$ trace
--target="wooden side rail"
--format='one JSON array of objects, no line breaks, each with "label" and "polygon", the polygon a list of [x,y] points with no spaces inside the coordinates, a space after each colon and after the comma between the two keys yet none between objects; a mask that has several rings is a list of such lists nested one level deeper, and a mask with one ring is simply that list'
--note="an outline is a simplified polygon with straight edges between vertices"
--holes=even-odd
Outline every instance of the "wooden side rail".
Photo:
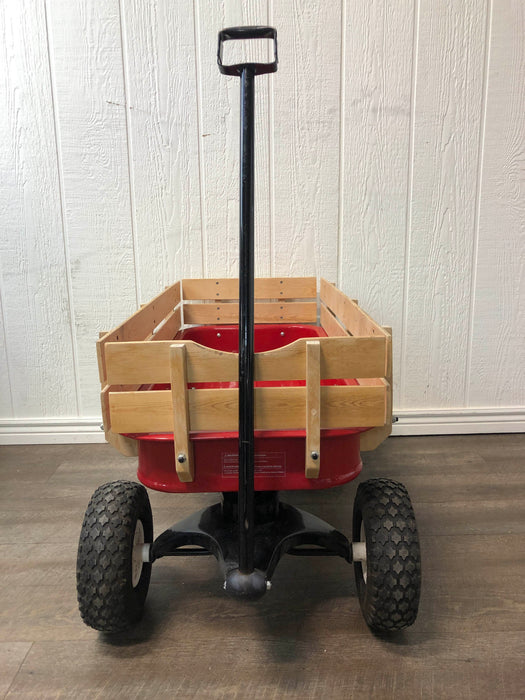
[{"label": "wooden side rail", "polygon": [[125,321],[111,331],[102,336],[97,343],[97,353],[101,385],[107,384],[105,346],[109,342],[138,341],[153,339],[156,335],[155,330],[157,329],[163,339],[167,331],[176,333],[180,327],[180,313],[176,309],[181,300],[181,290],[180,281],[168,287],[160,294],[151,301],[143,306]]},{"label": "wooden side rail", "polygon": [[[392,432],[393,389],[392,328],[385,326],[383,329],[386,335],[386,356],[385,375],[387,391],[386,398],[386,414],[384,426],[379,426],[372,429],[361,434],[360,441],[360,447],[361,451],[369,451],[374,449],[386,439]],[[367,380],[360,378],[360,384],[365,385]]]},{"label": "wooden side rail", "polygon": [[[254,290],[255,306],[254,311],[256,323],[278,323],[282,322],[317,323],[317,299],[316,278],[312,277],[302,278],[257,278],[254,282]],[[187,325],[209,325],[221,323],[238,323],[239,315],[238,311],[239,285],[238,279],[221,279],[204,280],[200,279],[183,279],[182,284],[182,294],[184,302],[184,320]]]},{"label": "wooden side rail", "polygon": [[[324,337],[318,339],[320,347],[320,379],[330,379],[364,377],[385,377],[386,337],[359,338],[346,336],[338,338]],[[111,384],[135,384],[166,383],[170,381],[169,353],[173,341],[158,341],[154,343],[131,342],[125,343],[109,343],[106,347],[109,380]],[[301,339],[276,350],[255,354],[255,381],[271,381],[304,380],[306,376],[306,350],[308,339]],[[238,381],[238,355],[211,349],[191,341],[180,341],[186,346],[188,355],[188,382]]]},{"label": "wooden side rail", "polygon": [[[317,323],[317,302],[283,302],[254,302],[254,317],[255,323]],[[231,302],[227,303],[220,303],[184,304],[184,318],[185,324],[203,325],[226,324],[237,324],[239,317],[238,303]]]},{"label": "wooden side rail", "polygon": [[[255,278],[254,283],[254,296],[255,300],[266,299],[317,299],[316,277],[290,278],[282,278]],[[182,291],[184,300],[210,301],[223,300],[239,300],[239,279],[182,279]]]},{"label": "wooden side rail", "polygon": [[108,380],[107,367],[106,348],[108,343],[135,340],[145,341],[158,340],[162,341],[174,337],[181,327],[181,286],[179,281],[168,287],[150,302],[144,305],[128,319],[111,331],[102,334],[97,343],[97,355],[100,379],[102,388],[101,395],[101,401],[103,424],[107,441],[125,456],[137,455],[137,447],[135,441],[118,434],[111,426],[111,412],[109,406],[109,395],[117,392],[138,389],[142,382],[112,382]]},{"label": "wooden side rail", "polygon": [[[383,379],[380,386],[320,386],[320,429],[381,426],[385,425],[385,415],[387,384]],[[113,429],[120,433],[159,432],[174,432],[172,391],[137,391],[110,393],[109,400]],[[306,429],[306,387],[257,387],[255,391],[255,429],[260,430],[285,430]],[[236,431],[238,427],[238,392],[236,388],[226,389],[202,389],[186,391],[189,409],[189,431]]]},{"label": "wooden side rail", "polygon": [[342,326],[353,336],[377,336],[384,337],[387,335],[383,328],[359,307],[356,301],[349,298],[332,284],[321,278],[320,291],[321,313],[325,307],[325,319],[327,312],[337,318]]},{"label": "wooden side rail", "polygon": [[320,321],[321,325],[329,337],[330,336],[335,337],[348,336],[349,334],[342,324],[338,321],[322,301],[320,304]]}]

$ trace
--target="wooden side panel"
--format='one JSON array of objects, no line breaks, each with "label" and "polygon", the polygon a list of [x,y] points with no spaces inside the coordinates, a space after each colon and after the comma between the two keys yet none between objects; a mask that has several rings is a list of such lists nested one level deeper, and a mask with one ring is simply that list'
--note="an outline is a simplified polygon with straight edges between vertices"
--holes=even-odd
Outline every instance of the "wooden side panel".
[{"label": "wooden side panel", "polygon": [[414,120],[412,178],[410,209],[411,230],[407,250],[407,282],[405,293],[403,352],[399,406],[410,408],[463,406],[465,398],[465,371],[467,364],[470,327],[470,302],[475,234],[480,146],[487,9],[489,5],[486,0],[465,0],[461,3],[421,0],[420,7],[417,59],[417,90]]},{"label": "wooden side panel", "polygon": [[[101,392],[101,399],[102,421],[105,431],[105,439],[110,444],[118,451],[125,456],[130,456],[135,457],[138,453],[138,448],[137,441],[127,437],[111,431],[111,424],[109,398],[109,392],[123,390],[127,388],[124,387],[105,386]],[[137,386],[127,387],[128,391],[129,390],[137,390]]]},{"label": "wooden side panel", "polygon": [[[376,427],[360,435],[360,447],[361,451],[366,451],[373,450],[391,434],[392,429],[393,391],[393,354],[392,331],[391,327],[383,327],[387,334],[386,339],[386,357],[385,376],[387,384],[386,389],[386,413],[384,426]],[[366,385],[366,380],[360,380],[361,385]]]},{"label": "wooden side panel", "polygon": [[321,462],[320,439],[321,409],[321,389],[320,385],[321,365],[320,340],[308,340],[306,344],[306,429],[305,452],[305,477],[310,478],[318,478],[320,471]]},{"label": "wooden side panel", "polygon": [[0,370],[1,383],[0,414],[5,417],[78,416],[77,392],[78,370],[76,364],[74,326],[68,286],[69,262],[64,240],[51,76],[46,33],[46,4],[36,0],[0,3],[0,66],[0,291],[6,348],[0,355],[3,366]]},{"label": "wooden side panel", "polygon": [[181,320],[181,308],[179,307],[169,313],[162,325],[151,337],[150,339],[154,341],[172,340],[180,329],[182,325]]},{"label": "wooden side panel", "polygon": [[[317,294],[316,277],[290,278],[283,277],[281,278],[256,278],[254,282],[254,299],[293,299],[316,298]],[[182,279],[183,300],[239,300],[239,279]]]},{"label": "wooden side panel", "polygon": [[170,349],[170,377],[173,414],[173,425],[175,460],[177,474],[181,482],[192,482],[194,477],[194,468],[193,449],[189,438],[190,420],[187,385],[186,356],[186,347],[182,344],[173,344]]},{"label": "wooden side panel", "polygon": [[144,305],[127,319],[100,340],[104,344],[108,342],[141,340],[153,333],[156,326],[171,313],[179,303],[181,299],[180,282],[177,282],[167,288],[148,303]]},{"label": "wooden side panel", "polygon": [[199,157],[199,145],[205,139],[199,131],[198,90],[196,83],[196,35],[194,21],[194,3],[190,0],[163,1],[159,0],[127,0],[120,3],[122,20],[124,64],[127,88],[127,102],[112,108],[126,114],[129,134],[131,203],[136,242],[137,273],[141,300],[151,299],[162,286],[185,275],[203,275],[202,256]]},{"label": "wooden side panel", "polygon": [[[98,340],[97,345],[97,352],[100,380],[102,384],[107,383],[105,352],[105,345],[109,342],[118,342],[142,340],[152,335],[155,329],[174,309],[179,303],[181,298],[180,283],[177,282],[166,289],[151,301],[143,306],[124,322]],[[175,324],[178,317],[174,317]],[[173,327],[170,322],[169,328]]]},{"label": "wooden side panel", "polygon": [[[346,336],[345,338],[320,338],[321,379],[327,379],[385,376],[385,338],[355,338]],[[170,340],[157,342],[109,343],[106,347],[108,370],[108,381],[112,384],[147,383],[162,383],[170,381],[169,366],[169,356]],[[262,381],[305,380],[306,340],[300,339],[283,348],[255,355],[254,362],[255,380]],[[187,369],[189,382],[238,381],[238,356],[234,353],[227,353],[207,348],[191,341],[182,341],[188,350]]]},{"label": "wooden side panel", "polygon": [[[315,323],[317,319],[317,302],[298,302],[266,303],[260,302],[254,305],[255,323],[277,323],[284,322],[307,323]],[[184,324],[199,324],[238,323],[238,303],[212,304],[200,304],[184,304]]]},{"label": "wooden side panel", "polygon": [[334,337],[348,336],[348,332],[329,310],[324,303],[320,303],[320,321],[321,325],[328,335]]},{"label": "wooden side panel", "polygon": [[[384,425],[386,390],[384,386],[321,386],[321,428],[362,427]],[[111,393],[109,398],[113,431],[118,432],[173,432],[173,406],[170,391],[138,391]],[[306,391],[305,387],[265,387],[255,389],[255,428],[272,430],[305,429]],[[194,431],[234,431],[238,429],[238,389],[200,389],[187,392],[190,414],[190,429]]]},{"label": "wooden side panel", "polygon": [[525,118],[525,3],[511,0],[499,0],[493,3],[492,34],[486,103],[486,123],[480,197],[479,228],[479,245],[472,314],[471,360],[468,375],[467,406],[523,406],[525,402]]},{"label": "wooden side panel", "polygon": [[383,329],[367,314],[360,308],[354,300],[350,299],[332,284],[323,279],[321,281],[320,294],[321,300],[340,320],[352,335],[357,336],[385,336]]}]

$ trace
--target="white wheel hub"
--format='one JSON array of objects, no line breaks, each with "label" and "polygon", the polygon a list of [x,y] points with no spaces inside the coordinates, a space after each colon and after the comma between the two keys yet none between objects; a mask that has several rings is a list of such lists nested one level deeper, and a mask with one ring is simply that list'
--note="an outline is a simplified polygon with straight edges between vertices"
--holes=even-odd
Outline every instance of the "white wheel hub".
[{"label": "white wheel hub", "polygon": [[132,563],[132,585],[134,589],[138,585],[142,573],[143,563],[144,528],[141,520],[137,520],[134,536],[133,544]]},{"label": "white wheel hub", "polygon": [[360,562],[362,567],[362,571],[364,583],[366,584],[367,578],[367,562],[366,539],[364,524],[365,523],[361,523],[360,538],[360,542],[352,542],[352,556],[354,562]]}]

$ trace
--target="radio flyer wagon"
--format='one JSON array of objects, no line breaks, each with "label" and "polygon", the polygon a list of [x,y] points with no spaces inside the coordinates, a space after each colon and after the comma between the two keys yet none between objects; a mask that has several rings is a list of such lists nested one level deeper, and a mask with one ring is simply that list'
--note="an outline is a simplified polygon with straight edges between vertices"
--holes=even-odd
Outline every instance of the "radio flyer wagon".
[{"label": "radio flyer wagon", "polygon": [[[376,631],[399,630],[415,622],[420,590],[420,553],[415,518],[405,486],[384,477],[360,483],[354,503],[352,540],[315,516],[280,501],[279,491],[325,489],[343,484],[358,476],[362,467],[360,451],[373,449],[390,434],[392,419],[392,346],[390,329],[382,327],[331,283],[311,277],[254,279],[253,223],[254,181],[254,76],[277,71],[276,30],[269,27],[236,27],[219,32],[218,62],[221,73],[241,77],[240,279],[185,279],[172,285],[97,342],[106,440],[126,455],[138,455],[138,483],[118,480],[97,488],[88,506],[81,531],[77,567],[77,589],[81,616],[88,625],[105,632],[122,631],[142,616],[153,562],[164,556],[214,555],[219,562],[227,594],[254,600],[270,589],[274,571],[282,555],[336,555],[354,564],[358,595],[367,624]],[[154,539],[151,509],[145,487],[173,493],[219,492],[221,501],[179,522]],[[274,40],[274,61],[269,63],[222,64],[222,50],[224,41],[261,38]]]}]

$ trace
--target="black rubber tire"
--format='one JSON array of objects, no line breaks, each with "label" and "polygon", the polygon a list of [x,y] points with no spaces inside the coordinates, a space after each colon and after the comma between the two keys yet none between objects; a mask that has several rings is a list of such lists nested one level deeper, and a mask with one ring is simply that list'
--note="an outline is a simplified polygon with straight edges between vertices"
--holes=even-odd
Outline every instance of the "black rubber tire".
[{"label": "black rubber tire", "polygon": [[151,563],[144,563],[138,583],[133,587],[132,568],[133,543],[138,519],[142,522],[145,543],[153,541],[152,513],[146,489],[141,484],[125,481],[115,481],[101,486],[94,492],[86,511],[80,536],[77,561],[77,594],[80,612],[85,623],[97,630],[105,632],[119,632],[129,627],[142,617],[151,574]]},{"label": "black rubber tire", "polygon": [[392,480],[380,478],[369,480],[359,485],[354,503],[353,520],[353,542],[361,541],[361,527],[363,523],[366,543],[366,581],[361,562],[354,562],[355,577],[360,604],[365,619],[370,628],[379,632],[397,631],[412,625],[417,617],[421,584],[421,566],[419,540],[413,508],[405,485]]}]

